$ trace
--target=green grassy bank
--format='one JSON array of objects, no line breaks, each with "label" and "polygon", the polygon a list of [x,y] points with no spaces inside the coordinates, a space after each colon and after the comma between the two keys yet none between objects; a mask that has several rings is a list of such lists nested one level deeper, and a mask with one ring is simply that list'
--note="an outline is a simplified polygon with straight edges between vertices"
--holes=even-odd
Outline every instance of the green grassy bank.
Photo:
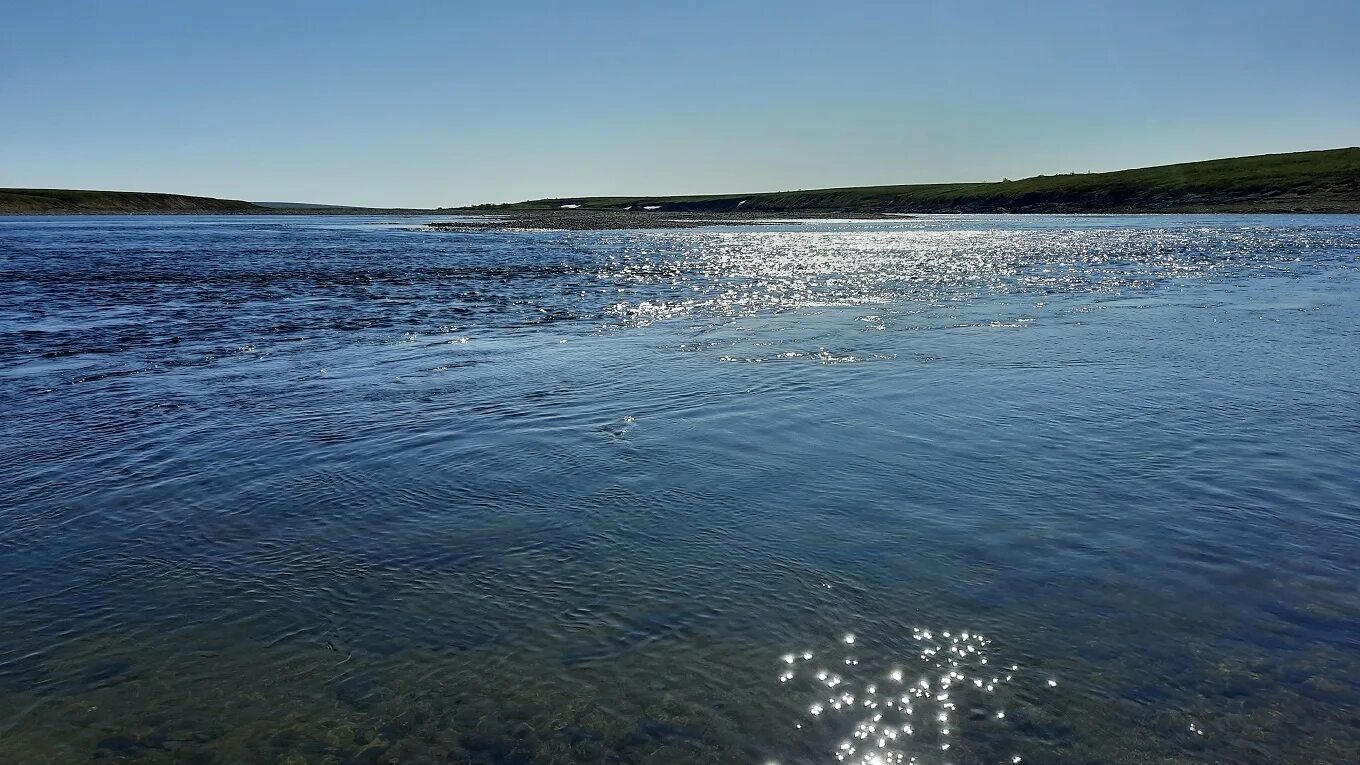
[{"label": "green grassy bank", "polygon": [[1360,212],[1360,148],[1340,149],[1242,157],[1111,172],[1041,176],[1011,181],[858,187],[767,193],[654,197],[598,197],[537,200],[510,205],[486,205],[478,209],[553,208],[578,204],[580,209],[639,210],[650,207],[670,211],[994,213],[1287,212]]}]

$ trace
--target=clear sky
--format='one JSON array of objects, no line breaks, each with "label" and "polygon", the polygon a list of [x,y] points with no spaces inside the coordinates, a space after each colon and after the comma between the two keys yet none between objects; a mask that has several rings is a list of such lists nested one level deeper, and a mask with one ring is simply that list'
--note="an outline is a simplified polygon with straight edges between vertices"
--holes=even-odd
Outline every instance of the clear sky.
[{"label": "clear sky", "polygon": [[573,195],[735,192],[851,185],[1015,178],[1042,173],[1114,169],[1208,158],[1360,144],[1360,3],[1355,0],[1129,0],[1125,2],[860,2],[856,0],[551,2],[141,1],[0,0],[0,186],[166,191],[255,200],[429,206]]}]

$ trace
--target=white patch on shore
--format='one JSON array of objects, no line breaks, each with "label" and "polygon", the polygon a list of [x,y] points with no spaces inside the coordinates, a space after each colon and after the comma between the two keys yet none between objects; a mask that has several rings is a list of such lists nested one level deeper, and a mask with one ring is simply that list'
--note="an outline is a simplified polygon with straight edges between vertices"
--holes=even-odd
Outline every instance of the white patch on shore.
[{"label": "white patch on shore", "polygon": [[582,206],[579,204],[562,204],[559,209],[577,209]]}]

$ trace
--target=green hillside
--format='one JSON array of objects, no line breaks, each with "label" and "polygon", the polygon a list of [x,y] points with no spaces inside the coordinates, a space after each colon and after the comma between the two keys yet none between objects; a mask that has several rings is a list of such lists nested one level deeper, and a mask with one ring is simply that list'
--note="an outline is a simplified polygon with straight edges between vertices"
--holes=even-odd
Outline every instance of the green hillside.
[{"label": "green hillside", "polygon": [[0,188],[0,213],[22,214],[69,213],[231,213],[272,212],[267,209],[245,201],[220,199],[172,194],[108,191]]},{"label": "green hillside", "polygon": [[509,205],[483,207],[546,209],[578,204],[581,209],[641,210],[651,206],[663,211],[837,212],[1064,213],[1221,212],[1360,212],[1360,148],[1339,149],[1233,158],[1102,173],[1054,175],[990,183],[928,184],[842,188],[788,192],[660,197],[608,197],[545,199]]},{"label": "green hillside", "polygon": [[[1360,212],[1360,147],[1204,161],[1114,172],[1041,176],[1013,181],[859,187],[765,193],[647,197],[597,197],[545,199],[506,205],[481,205],[471,210],[551,210],[575,205],[578,209],[683,212],[822,213],[1003,213],[1286,212]],[[286,203],[261,203],[161,193],[39,189],[0,189],[0,214],[89,213],[294,213],[430,212],[413,210],[381,210]]]}]

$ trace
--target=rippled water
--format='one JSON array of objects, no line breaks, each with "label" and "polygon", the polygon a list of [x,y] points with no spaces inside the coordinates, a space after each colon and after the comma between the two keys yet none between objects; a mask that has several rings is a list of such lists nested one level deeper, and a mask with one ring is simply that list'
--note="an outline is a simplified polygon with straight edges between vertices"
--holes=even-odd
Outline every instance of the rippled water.
[{"label": "rippled water", "polygon": [[882,762],[886,763],[1357,762],[1360,747],[1360,218],[1349,216],[1130,217],[962,217],[637,232],[438,233],[404,218],[0,218],[0,615],[0,762]]}]

